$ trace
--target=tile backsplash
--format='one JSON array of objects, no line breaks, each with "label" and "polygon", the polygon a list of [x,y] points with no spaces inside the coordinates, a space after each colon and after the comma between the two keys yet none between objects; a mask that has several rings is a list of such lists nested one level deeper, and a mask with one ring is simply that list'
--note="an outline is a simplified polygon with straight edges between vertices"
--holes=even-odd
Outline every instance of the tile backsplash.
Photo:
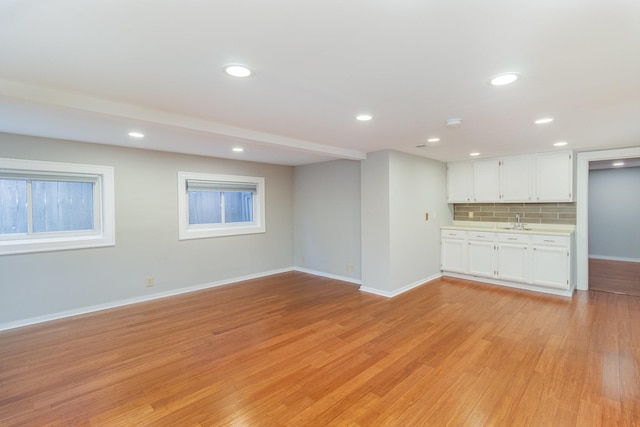
[{"label": "tile backsplash", "polygon": [[576,204],[575,203],[466,203],[454,204],[454,220],[459,221],[476,221],[497,222],[514,223],[516,220],[516,214],[520,214],[522,223],[529,224],[576,224]]}]

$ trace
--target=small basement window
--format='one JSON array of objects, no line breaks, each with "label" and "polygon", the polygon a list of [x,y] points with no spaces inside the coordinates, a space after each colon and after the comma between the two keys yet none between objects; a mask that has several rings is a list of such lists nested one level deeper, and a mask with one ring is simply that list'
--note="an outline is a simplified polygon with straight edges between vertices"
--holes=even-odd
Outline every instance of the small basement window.
[{"label": "small basement window", "polygon": [[179,233],[180,240],[260,233],[265,232],[264,206],[264,177],[255,177],[179,172],[178,177]]},{"label": "small basement window", "polygon": [[113,171],[111,167],[11,159],[0,159],[0,255],[108,246],[115,245],[113,197]]}]

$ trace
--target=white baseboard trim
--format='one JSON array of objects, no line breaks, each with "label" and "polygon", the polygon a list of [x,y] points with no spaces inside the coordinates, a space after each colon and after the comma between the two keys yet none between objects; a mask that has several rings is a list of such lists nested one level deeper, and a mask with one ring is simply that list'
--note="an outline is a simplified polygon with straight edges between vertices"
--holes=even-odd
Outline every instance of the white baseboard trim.
[{"label": "white baseboard trim", "polygon": [[542,287],[542,286],[529,285],[524,283],[509,282],[505,281],[478,277],[455,273],[445,272],[443,276],[457,278],[471,281],[486,285],[496,285],[518,289],[567,297],[572,297],[574,289],[573,287],[567,290]]},{"label": "white baseboard trim", "polygon": [[319,276],[351,283],[358,285],[361,285],[361,280],[348,277],[344,276],[341,276],[333,274],[309,269],[301,267],[294,267],[293,270],[317,276]]},{"label": "white baseboard trim", "polygon": [[183,294],[245,281],[287,272],[294,271],[294,267],[287,268],[279,269],[243,276],[223,280],[204,284],[198,285],[137,297],[122,300],[64,311],[51,314],[15,321],[0,324],[0,331],[12,329],[44,322],[91,313],[124,306]]},{"label": "white baseboard trim", "polygon": [[617,261],[628,262],[640,262],[640,259],[636,258],[632,258],[618,257],[609,256],[591,255],[591,254],[587,257],[591,258],[605,260]]},{"label": "white baseboard trim", "polygon": [[439,278],[443,276],[440,272],[438,274],[428,277],[404,286],[396,290],[392,291],[387,291],[369,287],[363,286],[360,287],[360,291],[377,295],[389,298],[392,298],[419,286],[426,284],[426,283]]}]

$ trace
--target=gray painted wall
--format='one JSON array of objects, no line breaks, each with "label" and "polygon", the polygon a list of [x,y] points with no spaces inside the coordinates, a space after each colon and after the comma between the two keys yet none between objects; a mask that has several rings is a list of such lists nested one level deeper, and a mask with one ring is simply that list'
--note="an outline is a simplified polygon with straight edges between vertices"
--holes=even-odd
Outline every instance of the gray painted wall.
[{"label": "gray painted wall", "polygon": [[[403,288],[440,275],[440,226],[452,224],[452,212],[446,202],[446,163],[393,151],[383,152],[369,153],[361,168],[362,186],[362,255],[363,262],[362,285],[380,291],[384,294],[393,294]],[[428,211],[430,220],[425,221],[425,215]]]},{"label": "gray painted wall", "polygon": [[632,167],[628,168],[593,170],[589,172],[589,198],[588,217],[589,227],[588,236],[589,256],[603,257],[616,259],[640,261],[640,167]]},{"label": "gray painted wall", "polygon": [[[452,224],[452,212],[447,204],[446,185],[446,163],[398,152],[391,152],[390,163],[391,251],[391,277],[392,289],[398,289],[440,274],[440,226]],[[425,215],[428,211],[430,220],[425,221]]]},{"label": "gray painted wall", "polygon": [[389,165],[390,151],[368,153],[366,160],[361,161],[361,206],[362,286],[388,292],[391,290],[390,239],[389,172]]},{"label": "gray painted wall", "polygon": [[[114,166],[115,172],[116,247],[0,256],[0,324],[139,297],[291,267],[293,263],[293,168],[289,167],[83,143],[4,134],[0,134],[0,157],[29,159]],[[178,241],[177,171],[202,172],[266,177],[266,233],[209,239]],[[145,288],[145,276],[152,276],[156,279],[154,288]]]},{"label": "gray painted wall", "polygon": [[[360,281],[360,162],[347,160],[333,161],[294,167],[294,244],[295,266],[332,275],[340,276]],[[346,265],[353,265],[353,271],[347,271]]]}]

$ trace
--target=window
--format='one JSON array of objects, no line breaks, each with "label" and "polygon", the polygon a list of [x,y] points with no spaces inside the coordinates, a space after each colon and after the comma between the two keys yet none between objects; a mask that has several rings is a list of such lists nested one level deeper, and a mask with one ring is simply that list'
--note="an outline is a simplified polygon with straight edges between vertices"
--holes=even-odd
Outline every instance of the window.
[{"label": "window", "polygon": [[83,248],[114,245],[113,178],[113,168],[108,167],[12,159],[0,159],[0,255],[21,253]]},{"label": "window", "polygon": [[179,240],[257,233],[265,232],[264,209],[264,178],[210,174],[179,172],[178,177],[179,211]]}]

